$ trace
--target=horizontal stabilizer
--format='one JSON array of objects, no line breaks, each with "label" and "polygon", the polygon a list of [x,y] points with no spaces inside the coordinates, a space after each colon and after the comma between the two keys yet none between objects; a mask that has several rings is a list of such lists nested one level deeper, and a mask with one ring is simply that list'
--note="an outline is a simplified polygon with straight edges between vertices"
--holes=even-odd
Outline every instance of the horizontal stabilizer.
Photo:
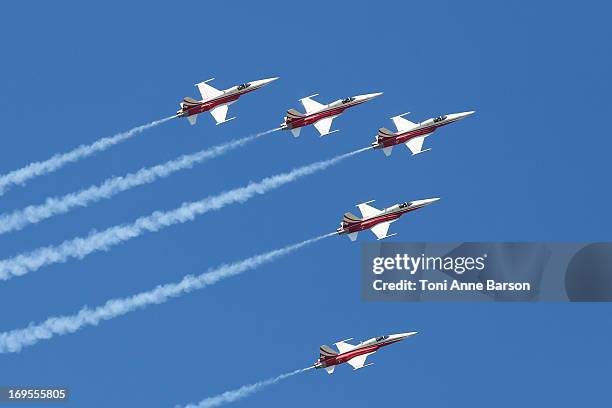
[{"label": "horizontal stabilizer", "polygon": [[335,366],[330,366],[325,368],[328,374],[333,374],[334,370],[335,370]]},{"label": "horizontal stabilizer", "polygon": [[189,121],[190,125],[195,125],[197,120],[197,115],[191,115],[193,116],[188,116],[187,119]]},{"label": "horizontal stabilizer", "polygon": [[301,131],[301,127],[297,128],[291,129],[291,132],[295,138],[299,137]]},{"label": "horizontal stabilizer", "polygon": [[389,157],[392,153],[393,146],[390,146],[382,149],[385,155],[385,156]]},{"label": "horizontal stabilizer", "polygon": [[355,233],[350,233],[349,232],[348,237],[352,242],[356,241],[358,234],[358,232],[353,232]]}]

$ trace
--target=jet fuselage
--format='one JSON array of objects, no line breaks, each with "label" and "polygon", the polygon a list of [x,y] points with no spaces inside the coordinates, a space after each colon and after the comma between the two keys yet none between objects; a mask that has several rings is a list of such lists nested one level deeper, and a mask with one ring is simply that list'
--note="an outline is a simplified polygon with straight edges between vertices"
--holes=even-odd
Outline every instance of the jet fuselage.
[{"label": "jet fuselage", "polygon": [[[338,100],[331,103],[322,110],[298,117],[294,117],[290,115],[286,115],[284,123],[280,125],[282,129],[293,129],[310,125],[315,123],[327,117],[337,116],[343,113],[346,109],[364,103],[366,100],[348,102],[343,104],[343,100]],[[349,97],[345,100],[351,99]]]},{"label": "jet fuselage", "polygon": [[232,103],[239,99],[242,94],[253,91],[251,90],[241,93],[226,94],[207,100],[194,101],[184,100],[181,104],[181,109],[177,112],[177,116],[181,117],[185,117],[200,114],[211,110],[220,105]]},{"label": "jet fuselage", "polygon": [[328,117],[335,117],[341,114],[347,109],[358,105],[368,101],[382,94],[383,93],[374,93],[372,94],[358,95],[337,100],[329,104],[323,106],[321,109],[304,114],[294,113],[290,110],[285,117],[284,121],[281,125],[281,129],[286,130],[294,129],[310,125]]},{"label": "jet fuselage", "polygon": [[363,230],[370,229],[378,224],[395,220],[399,218],[406,213],[419,209],[437,200],[438,199],[427,199],[425,200],[417,200],[400,204],[384,209],[382,213],[372,217],[366,218],[352,222],[343,221],[337,231],[339,235],[362,231]]},{"label": "jet fuselage", "polygon": [[412,139],[417,137],[429,135],[439,128],[462,119],[474,113],[473,111],[454,114],[443,115],[433,118],[421,122],[414,127],[405,131],[392,132],[382,128],[379,131],[375,142],[371,144],[375,148],[384,148],[405,143]]},{"label": "jet fuselage", "polygon": [[180,104],[181,109],[178,110],[176,114],[180,117],[187,117],[209,111],[220,105],[230,104],[236,101],[243,95],[256,90],[264,86],[277,79],[278,78],[271,78],[267,79],[254,81],[235,86],[222,91],[222,94],[201,100],[195,100],[191,98],[185,98]]},{"label": "jet fuselage", "polygon": [[371,354],[381,348],[403,340],[410,336],[411,336],[417,333],[415,332],[414,332],[382,336],[369,339],[355,346],[355,348],[346,352],[337,354],[330,353],[331,350],[326,346],[322,346],[320,352],[320,358],[314,363],[314,367],[318,369],[337,365],[345,363],[354,358],[366,354]]}]

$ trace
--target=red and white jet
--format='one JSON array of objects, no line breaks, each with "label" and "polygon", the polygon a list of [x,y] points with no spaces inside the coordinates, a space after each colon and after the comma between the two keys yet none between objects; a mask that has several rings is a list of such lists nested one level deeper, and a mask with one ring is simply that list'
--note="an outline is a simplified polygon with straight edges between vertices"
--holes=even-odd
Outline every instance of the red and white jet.
[{"label": "red and white jet", "polygon": [[373,200],[357,205],[362,214],[362,219],[349,212],[345,213],[339,228],[336,230],[338,235],[347,234],[351,241],[356,241],[358,232],[369,228],[379,241],[380,240],[397,234],[387,235],[390,224],[394,222],[404,214],[423,207],[439,200],[439,198],[429,198],[431,199],[416,200],[399,204],[380,210],[369,205]]},{"label": "red and white jet", "polygon": [[378,96],[382,95],[382,92],[355,96],[337,100],[326,105],[320,103],[312,99],[316,94],[303,98],[299,100],[307,113],[303,114],[292,108],[288,110],[281,127],[282,130],[290,129],[295,138],[299,136],[302,127],[313,124],[322,137],[323,136],[339,131],[338,130],[330,131],[333,120],[347,109],[368,101]]},{"label": "red and white jet", "polygon": [[390,156],[394,146],[403,143],[409,148],[413,155],[427,151],[432,149],[422,149],[425,138],[430,135],[438,128],[472,115],[475,111],[464,112],[439,116],[435,118],[431,118],[419,123],[415,123],[403,118],[408,112],[391,118],[395,124],[398,131],[395,133],[385,128],[380,128],[376,137],[376,141],[371,145],[375,148],[381,148],[386,156]]},{"label": "red and white jet", "polygon": [[403,340],[410,336],[417,334],[417,332],[404,333],[381,336],[363,341],[357,345],[347,344],[348,339],[335,343],[339,353],[326,345],[320,346],[320,357],[313,365],[316,369],[325,368],[329,375],[334,372],[335,366],[343,363],[347,363],[352,366],[354,370],[363,368],[371,365],[374,363],[365,364],[367,357],[375,352],[380,348]]},{"label": "red and white jet", "polygon": [[186,117],[191,125],[195,125],[198,114],[209,111],[218,125],[236,118],[226,119],[229,105],[233,103],[243,95],[258,89],[279,78],[278,77],[259,80],[245,83],[223,90],[217,89],[207,84],[207,83],[215,79],[213,78],[195,85],[198,89],[202,97],[199,101],[186,96],[180,104],[180,108],[176,114],[179,117]]}]

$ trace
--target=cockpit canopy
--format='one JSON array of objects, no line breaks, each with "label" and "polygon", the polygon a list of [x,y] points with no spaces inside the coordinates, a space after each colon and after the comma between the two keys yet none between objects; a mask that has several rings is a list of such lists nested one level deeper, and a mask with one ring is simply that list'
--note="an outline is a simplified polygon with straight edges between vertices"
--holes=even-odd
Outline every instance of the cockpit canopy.
[{"label": "cockpit canopy", "polygon": [[247,88],[252,85],[249,83],[245,83],[237,86],[237,90],[242,90]]},{"label": "cockpit canopy", "polygon": [[348,97],[342,100],[343,105],[344,104],[350,103],[351,102],[355,100],[355,97]]},{"label": "cockpit canopy", "polygon": [[436,123],[447,119],[447,116],[446,115],[442,115],[437,117],[433,119],[434,123]]},{"label": "cockpit canopy", "polygon": [[401,209],[406,208],[412,203],[410,202],[405,202],[399,205],[400,210]]},{"label": "cockpit canopy", "polygon": [[388,337],[389,339],[389,335],[383,335],[385,336],[380,336],[375,339],[378,342],[380,342],[387,339]]}]

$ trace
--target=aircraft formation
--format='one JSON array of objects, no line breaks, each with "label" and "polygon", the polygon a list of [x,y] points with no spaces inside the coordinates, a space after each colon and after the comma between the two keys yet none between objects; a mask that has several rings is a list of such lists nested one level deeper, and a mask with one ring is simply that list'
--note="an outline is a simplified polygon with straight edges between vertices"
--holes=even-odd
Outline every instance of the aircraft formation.
[{"label": "aircraft formation", "polygon": [[[432,149],[423,147],[426,138],[431,135],[439,128],[463,119],[475,113],[475,110],[450,114],[445,114],[416,123],[404,118],[410,111],[390,118],[398,131],[394,132],[384,127],[379,129],[371,146],[374,149],[381,149],[386,156],[391,156],[393,147],[404,144],[414,156]],[[300,136],[302,128],[313,125],[321,137],[327,136],[340,130],[331,130],[333,120],[351,108],[369,101],[383,94],[382,92],[351,96],[325,104],[314,100],[315,94],[299,99],[305,110],[304,114],[293,108],[288,110],[280,126],[280,130],[289,130],[296,138]],[[370,230],[379,241],[397,234],[388,234],[390,224],[396,221],[403,215],[429,205],[439,200],[437,197],[400,203],[381,210],[370,205],[374,200],[356,205],[362,214],[361,218],[349,212],[344,214],[343,219],[336,231],[337,235],[347,235],[351,241],[356,241],[359,231]],[[243,95],[258,89],[278,79],[274,77],[245,83],[221,91],[207,84],[213,79],[196,84],[202,98],[198,101],[188,97],[184,98],[177,113],[177,117],[186,117],[193,126],[198,114],[209,111],[218,125],[236,118],[226,119],[229,105],[235,102]],[[417,331],[376,337],[354,345],[347,343],[348,339],[335,343],[338,352],[326,345],[321,345],[319,358],[312,367],[318,369],[323,368],[331,375],[338,364],[348,363],[355,371],[373,364],[365,364],[367,357],[383,347],[403,340],[417,333]]]},{"label": "aircraft formation", "polygon": [[[299,137],[301,129],[312,124],[322,137],[340,131],[331,129],[332,122],[346,110],[369,101],[383,94],[383,91],[367,94],[351,96],[327,104],[323,104],[314,100],[315,94],[299,99],[304,108],[305,114],[293,108],[289,109],[280,126],[280,130],[290,130],[294,137]],[[391,117],[397,129],[397,133],[380,127],[371,148],[382,150],[386,156],[390,156],[394,146],[404,144],[415,155],[431,150],[431,148],[423,149],[425,138],[431,135],[439,128],[473,115],[476,111],[469,111],[458,113],[441,115],[416,124],[402,117],[410,112]],[[208,84],[213,78],[195,85],[200,92],[202,99],[198,101],[186,96],[179,105],[180,109],[176,112],[176,117],[186,117],[191,125],[196,124],[197,115],[209,111],[218,125],[236,118],[226,119],[229,105],[235,102],[243,95],[263,87],[280,78],[275,77],[245,83],[223,90],[217,89]],[[387,235],[389,226],[404,214],[423,207],[440,199],[438,197],[401,203],[381,210],[368,205],[371,201],[357,205],[363,216],[358,217],[349,212],[345,213],[343,219],[337,231],[338,235],[346,234],[351,241],[355,241],[359,231],[370,229],[379,240],[392,236],[397,234]]]},{"label": "aircraft formation", "polygon": [[[438,129],[472,115],[474,110],[459,113],[445,114],[416,123],[405,119],[406,113],[392,117],[397,132],[384,128],[378,129],[373,143],[361,149],[311,164],[232,190],[164,212],[163,221],[156,224],[160,212],[138,218],[133,224],[122,224],[88,236],[65,241],[56,247],[49,246],[0,261],[0,281],[16,277],[52,263],[62,262],[71,257],[80,259],[90,253],[110,247],[142,233],[141,224],[147,224],[153,231],[184,221],[186,211],[190,211],[190,218],[235,202],[243,202],[249,194],[261,193],[320,170],[363,151],[380,149],[388,157],[394,147],[404,144],[414,156],[432,149],[424,147],[425,139]],[[135,307],[130,297],[113,299],[95,310],[83,309],[76,314],[50,318],[40,324],[31,324],[24,328],[0,333],[0,353],[20,351],[24,347],[66,332],[64,322],[71,322],[71,333],[85,326],[98,324],[100,314],[109,319],[140,308],[147,304],[158,304],[178,295],[206,286],[203,282],[215,281],[248,270],[309,244],[334,235],[346,235],[352,241],[356,241],[359,232],[370,230],[379,241],[397,234],[389,234],[389,226],[405,214],[427,206],[439,200],[435,197],[402,202],[379,210],[368,201],[357,205],[361,217],[346,211],[339,226],[335,231],[228,265],[176,284],[167,284],[162,292],[157,289],[135,296],[142,301]],[[347,110],[382,96],[381,91],[346,97],[326,104],[314,100],[317,94],[299,99],[303,107],[304,113],[293,108],[288,109],[279,127],[220,145],[124,176],[110,179],[98,186],[94,186],[11,214],[0,214],[0,220],[11,227],[0,228],[0,234],[67,211],[70,206],[81,206],[164,176],[230,150],[271,132],[289,130],[295,138],[299,136],[303,128],[312,125],[321,137],[336,133],[339,129],[332,130],[333,121]],[[109,148],[144,131],[174,118],[186,118],[190,125],[195,125],[200,114],[209,112],[218,126],[236,118],[228,116],[229,106],[246,94],[261,89],[280,78],[272,77],[239,84],[223,90],[213,87],[210,83],[214,78],[196,84],[201,100],[186,96],[179,104],[180,108],[174,115],[160,119],[51,157],[0,176],[0,196],[9,186],[22,184],[27,180],[55,171],[63,166]],[[331,375],[337,365],[346,363],[356,370],[372,365],[366,363],[366,358],[381,348],[413,336],[415,331],[371,338],[355,345],[348,343],[350,339],[336,342],[337,351],[326,345],[321,346],[318,360],[306,369],[324,369]]]}]

